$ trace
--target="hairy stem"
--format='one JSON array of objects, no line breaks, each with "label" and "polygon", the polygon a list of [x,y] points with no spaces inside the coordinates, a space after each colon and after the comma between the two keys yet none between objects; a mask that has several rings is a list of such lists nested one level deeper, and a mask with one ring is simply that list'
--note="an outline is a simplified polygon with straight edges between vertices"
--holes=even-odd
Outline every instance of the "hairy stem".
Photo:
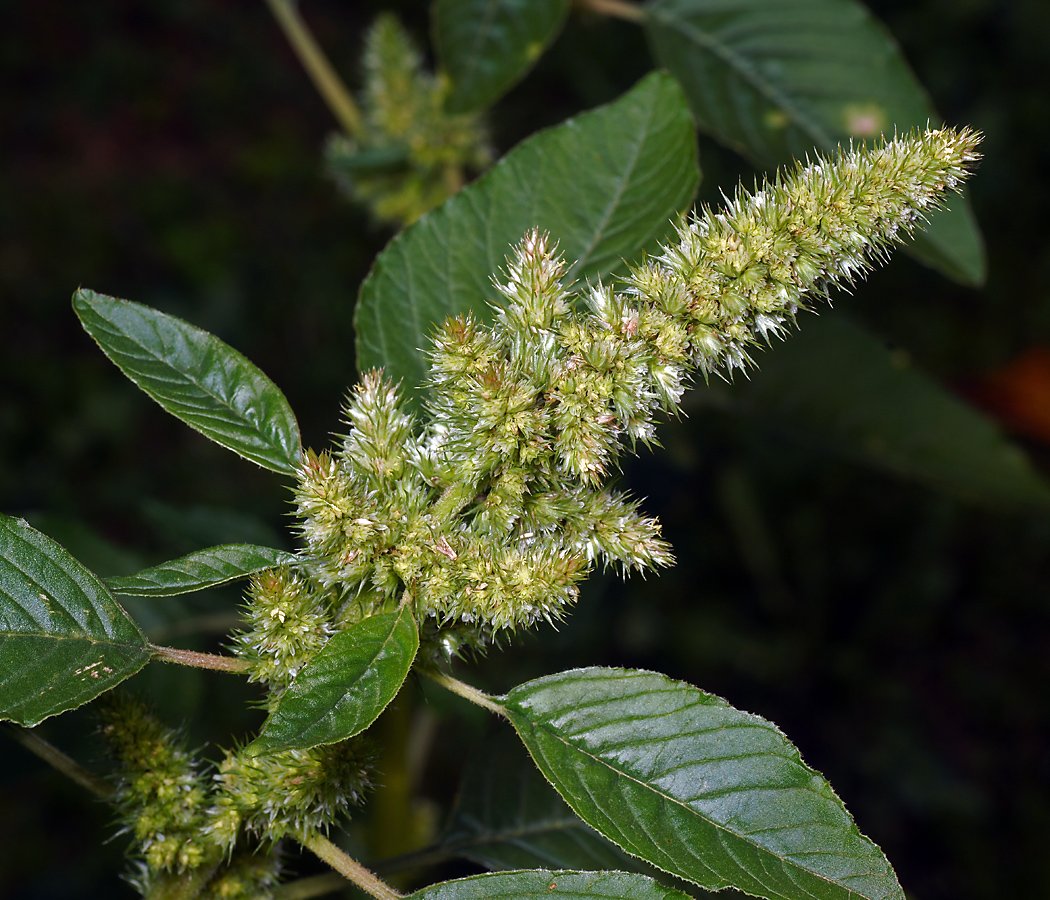
[{"label": "hairy stem", "polygon": [[500,716],[506,716],[505,709],[490,696],[471,686],[449,675],[431,670],[423,670],[422,674],[454,693],[483,708]]},{"label": "hairy stem", "polygon": [[326,838],[315,832],[302,841],[303,845],[344,877],[378,900],[397,900],[402,896]]},{"label": "hairy stem", "polygon": [[152,658],[161,661],[194,667],[234,673],[243,673],[249,670],[248,662],[232,657],[168,647],[159,647],[154,644]]},{"label": "hairy stem", "polygon": [[300,61],[335,118],[346,133],[353,138],[360,139],[363,135],[363,123],[361,114],[350,92],[337,74],[300,15],[294,3],[289,0],[265,0]]},{"label": "hairy stem", "polygon": [[109,800],[114,796],[115,790],[113,786],[81,765],[31,730],[19,726],[9,725],[4,729],[15,741],[81,786],[102,799]]}]

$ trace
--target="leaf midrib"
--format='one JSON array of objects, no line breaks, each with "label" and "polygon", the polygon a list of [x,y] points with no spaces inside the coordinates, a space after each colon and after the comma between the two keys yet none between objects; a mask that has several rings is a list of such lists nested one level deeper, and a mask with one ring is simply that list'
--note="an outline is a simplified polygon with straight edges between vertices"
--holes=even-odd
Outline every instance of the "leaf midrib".
[{"label": "leaf midrib", "polygon": [[[203,396],[211,398],[216,406],[227,409],[258,441],[257,445],[277,453],[285,464],[281,471],[290,471],[293,467],[290,460],[286,459],[285,448],[278,436],[262,427],[262,423],[273,418],[260,412],[258,420],[254,420],[214,391],[206,387],[198,377],[193,377],[174,366],[163,357],[146,347],[138,338],[124,330],[112,319],[102,313],[101,307],[87,301],[82,302],[96,314],[98,320],[109,326],[108,333],[112,336],[120,337],[141,351],[138,358],[159,364],[166,372],[171,372],[182,377],[172,378],[159,375],[144,376],[127,371],[123,365],[117,364],[133,382],[148,394],[162,396],[166,402],[179,404],[180,398],[162,394],[158,389],[150,390],[148,378],[174,385],[189,384],[196,388]],[[208,409],[182,399],[181,406],[206,417]],[[251,364],[234,348],[226,345],[236,361]],[[146,322],[160,342],[164,344],[163,336],[158,332],[153,322]],[[214,439],[198,425],[190,421],[189,425],[209,439]],[[264,465],[255,455],[249,456],[239,451],[235,451],[257,464]],[[95,338],[106,355],[112,358],[110,352]],[[203,331],[203,338],[220,339]],[[119,303],[128,303],[114,298],[109,306]],[[223,366],[217,368],[224,376],[228,374]],[[138,310],[133,310],[140,320],[144,318]],[[124,352],[134,359],[134,353]],[[231,424],[227,421],[219,419],[224,424]],[[287,410],[281,409],[282,414]]]},{"label": "leaf midrib", "polygon": [[[601,757],[575,743],[544,723],[529,723],[533,729],[541,729],[570,749],[600,765],[692,815],[708,823],[720,832],[750,845],[755,849],[776,859],[784,866],[788,866],[812,876],[833,887],[842,889],[866,900],[882,900],[882,898],[866,897],[841,883],[832,880],[826,876],[800,865],[794,861],[778,855],[745,835],[731,830],[723,824],[702,814],[680,799],[657,788],[634,775],[616,767]],[[650,859],[646,860],[672,874],[676,874]],[[759,880],[755,873],[749,872],[751,876]],[[780,891],[770,891],[781,897]],[[719,878],[725,878],[716,872]]]},{"label": "leaf midrib", "polygon": [[759,74],[746,58],[682,17],[669,14],[657,8],[650,11],[651,19],[670,30],[678,32],[715,56],[736,72],[753,88],[775,106],[788,114],[792,121],[812,139],[816,145],[824,147],[834,146],[834,140],[827,132],[807,115],[802,110],[784,91]]}]

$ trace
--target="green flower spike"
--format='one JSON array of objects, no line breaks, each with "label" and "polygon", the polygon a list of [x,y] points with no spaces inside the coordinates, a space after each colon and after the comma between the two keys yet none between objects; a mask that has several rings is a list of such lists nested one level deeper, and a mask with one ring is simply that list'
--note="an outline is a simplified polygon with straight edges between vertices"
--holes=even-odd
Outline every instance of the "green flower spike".
[{"label": "green flower spike", "polygon": [[468,623],[485,635],[560,617],[576,598],[578,583],[597,562],[643,571],[672,562],[656,521],[639,514],[635,501],[604,486],[624,448],[654,442],[656,414],[674,414],[692,373],[747,367],[753,345],[781,334],[798,313],[835,286],[849,286],[905,238],[962,181],[977,158],[975,132],[941,129],[852,149],[780,176],[750,193],[740,190],[722,211],[704,210],[678,230],[677,239],[631,273],[623,293],[601,284],[585,289],[579,305],[564,280],[566,267],[543,234],[533,231],[514,249],[499,287],[504,299],[490,327],[468,314],[442,323],[433,337],[427,418],[421,433],[404,411],[398,390],[377,372],[367,374],[346,405],[350,430],[336,454],[309,454],[302,468],[297,497],[312,578],[342,603],[340,625],[392,607],[407,589],[420,612],[444,624]]}]

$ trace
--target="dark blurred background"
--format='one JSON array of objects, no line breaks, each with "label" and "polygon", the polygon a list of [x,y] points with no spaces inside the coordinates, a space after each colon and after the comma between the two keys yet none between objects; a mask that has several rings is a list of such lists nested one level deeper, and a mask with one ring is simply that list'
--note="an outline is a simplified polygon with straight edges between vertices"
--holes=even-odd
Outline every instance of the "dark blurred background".
[{"label": "dark blurred background", "polygon": [[[352,317],[357,287],[390,235],[341,198],[321,167],[320,147],[334,125],[262,2],[97,0],[87,5],[40,0],[0,7],[0,337],[0,511],[29,518],[102,574],[120,574],[210,544],[239,540],[286,545],[287,485],[183,427],[130,384],[81,331],[69,301],[78,285],[149,304],[215,332],[259,365],[290,397],[308,446],[326,445],[345,388],[355,380]],[[575,613],[558,630],[540,629],[466,678],[497,690],[558,667],[598,663],[657,668],[776,721],[836,788],[865,832],[885,848],[912,900],[1050,896],[1050,871],[1043,861],[1050,834],[1050,602],[1050,515],[981,507],[857,464],[820,445],[739,417],[699,409],[663,431],[664,450],[627,463],[625,480],[662,519],[680,564],[649,582],[592,578]],[[998,419],[1046,472],[1050,442],[1050,195],[1050,5],[1043,0],[878,0],[871,8],[890,27],[946,120],[985,131],[984,155],[971,195],[988,247],[989,277],[984,289],[962,288],[901,255],[838,304],[908,351],[915,364]],[[0,744],[0,898],[130,897],[110,813],[4,737]],[[532,132],[618,95],[652,66],[640,32],[621,22],[574,16],[553,49],[490,116],[494,142],[501,153]],[[258,721],[249,690],[232,678],[150,666],[132,681],[174,723],[185,717],[194,746],[241,736]],[[213,650],[234,619],[237,593],[127,604],[155,641]],[[377,10],[395,8],[420,39],[426,38],[426,4],[310,0],[303,11],[343,77],[355,85],[361,34]],[[91,766],[101,766],[89,714],[79,711],[40,726],[45,736]],[[440,726],[425,791],[441,807],[455,787],[455,724]],[[749,169],[706,139],[701,141],[702,197],[713,200]]]}]

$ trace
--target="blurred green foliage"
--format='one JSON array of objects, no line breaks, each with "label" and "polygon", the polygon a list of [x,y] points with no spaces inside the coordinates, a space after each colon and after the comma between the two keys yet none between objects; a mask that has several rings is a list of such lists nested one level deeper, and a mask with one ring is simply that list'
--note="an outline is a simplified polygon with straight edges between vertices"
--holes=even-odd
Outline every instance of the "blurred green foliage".
[{"label": "blurred green foliage", "polygon": [[[324,171],[320,148],[334,126],[262,3],[212,4],[201,0],[41,2],[0,10],[2,169],[0,181],[0,510],[28,517],[103,575],[119,574],[205,545],[240,540],[281,545],[287,493],[277,479],[211,444],[156,408],[101,355],[78,325],[68,299],[80,284],[154,306],[216,333],[259,365],[290,397],[308,446],[325,444],[343,391],[354,379],[352,304],[371,261],[390,236],[342,200]],[[663,522],[679,565],[646,584],[596,577],[560,631],[545,628],[487,664],[482,686],[500,690],[561,665],[610,664],[659,668],[776,721],[833,784],[917,900],[1047,896],[1050,882],[1041,854],[1050,832],[1050,712],[1045,699],[1050,688],[1050,518],[977,508],[837,457],[816,442],[708,408],[663,430],[664,451],[630,462],[624,478]],[[1050,336],[1048,209],[1050,6],[1040,0],[880,0],[869,5],[892,31],[946,119],[983,130],[985,160],[972,184],[972,199],[989,248],[989,284],[980,292],[955,285],[901,256],[840,302],[944,382],[962,389]],[[0,896],[20,899],[133,896],[117,879],[122,853],[109,812],[8,741],[0,742]],[[550,51],[489,117],[500,154],[531,132],[619,95],[650,67],[641,33],[623,22],[575,14]],[[222,711],[190,732],[196,746],[258,725],[249,687],[222,676],[150,666],[134,682],[172,723],[203,709]],[[303,10],[335,65],[354,86],[361,35],[380,8],[395,10],[422,43],[427,29],[425,4],[312,0]],[[128,604],[150,634],[198,649],[214,649],[239,600],[234,588],[212,595]],[[455,718],[439,729],[427,776],[429,800],[447,809],[459,769]],[[706,140],[701,145],[705,200],[749,170],[737,158]],[[45,724],[46,736],[88,761],[98,758],[83,711]],[[1028,444],[1038,463],[1050,459],[1045,446]],[[189,618],[201,631],[170,633]]]}]

